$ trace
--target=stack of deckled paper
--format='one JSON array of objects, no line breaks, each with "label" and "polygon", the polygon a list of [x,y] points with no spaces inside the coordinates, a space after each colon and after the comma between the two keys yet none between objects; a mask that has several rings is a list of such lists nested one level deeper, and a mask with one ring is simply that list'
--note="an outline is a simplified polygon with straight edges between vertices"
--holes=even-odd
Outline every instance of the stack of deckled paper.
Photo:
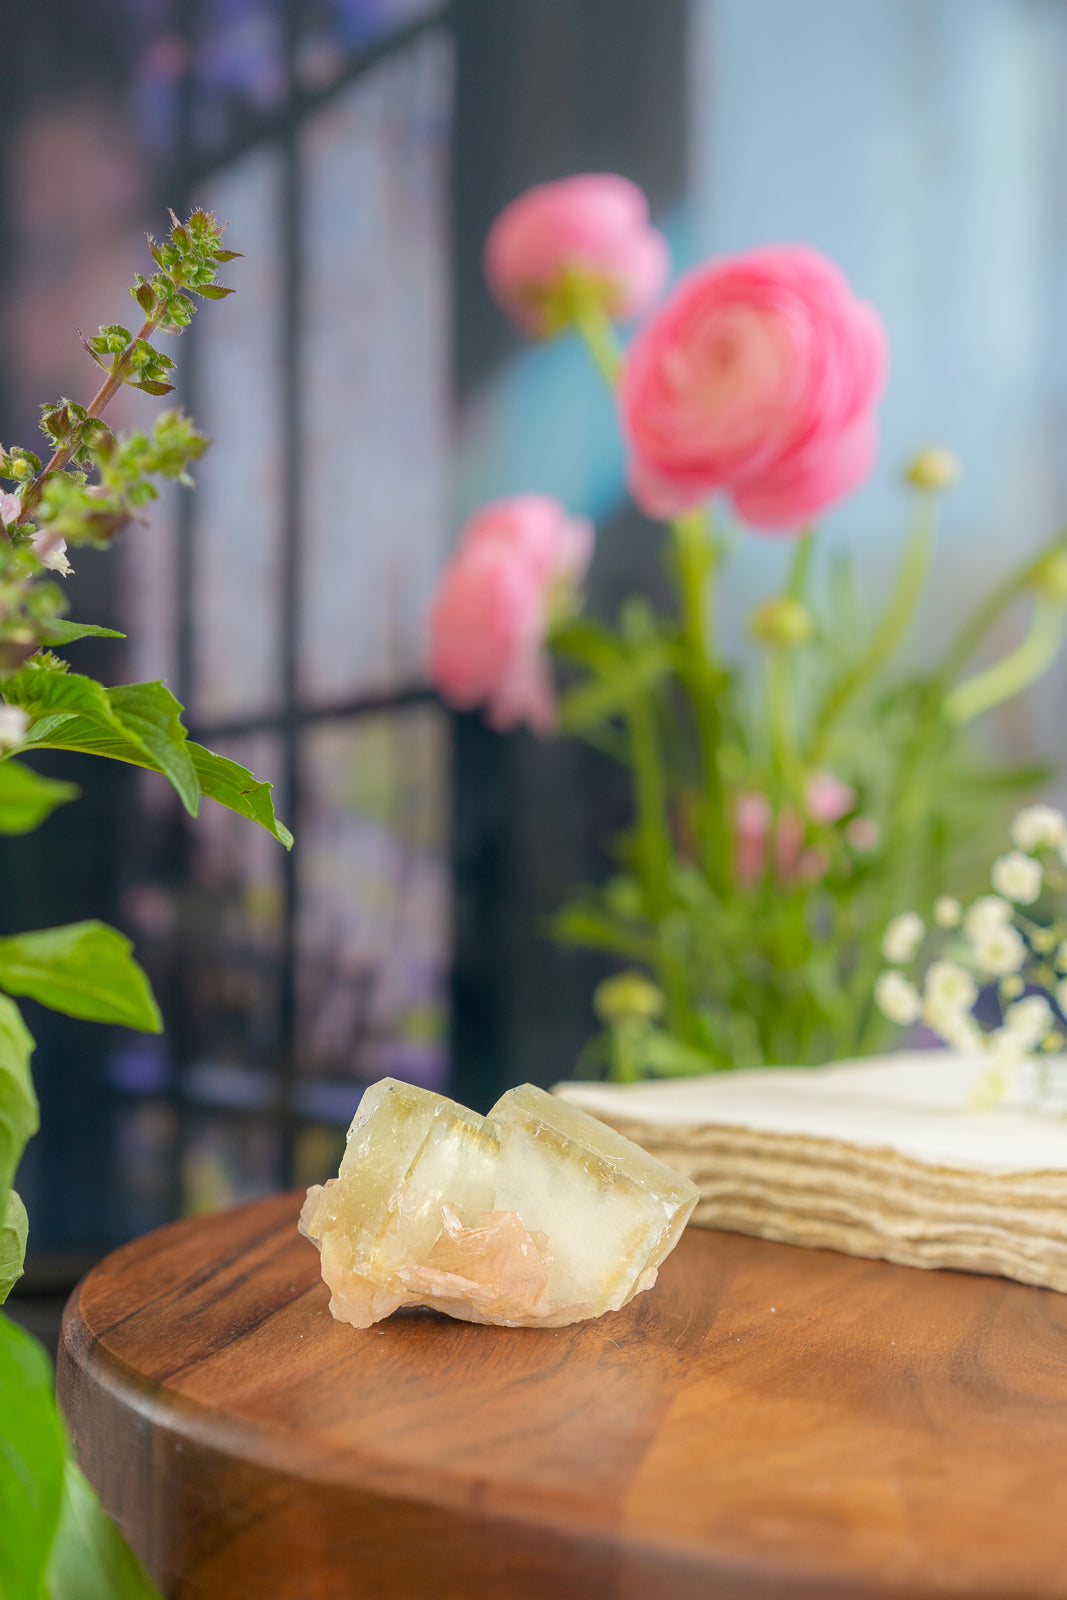
[{"label": "stack of deckled paper", "polygon": [[744,1070],[699,1078],[624,1085],[564,1083],[555,1092],[597,1116],[693,1180],[702,1192],[692,1222],[777,1240],[923,1267],[948,1267],[1003,1276],[1067,1292],[1067,1118],[1014,1108],[973,1109],[973,1092],[988,1063],[929,1050],[811,1069]]}]

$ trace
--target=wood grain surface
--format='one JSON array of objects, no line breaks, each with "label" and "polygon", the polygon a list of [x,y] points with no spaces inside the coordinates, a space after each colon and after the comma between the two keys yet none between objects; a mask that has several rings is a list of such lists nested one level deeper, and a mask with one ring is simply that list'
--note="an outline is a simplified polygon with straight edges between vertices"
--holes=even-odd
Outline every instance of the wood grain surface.
[{"label": "wood grain surface", "polygon": [[68,1306],[59,1364],[60,1395],[81,1464],[168,1595],[185,1600],[600,1600],[922,1600],[946,1596],[1004,1600],[1067,1600],[1067,1297],[997,1279],[915,1270],[700,1229],[687,1232],[653,1291],[603,1319],[556,1331],[474,1327],[415,1309],[361,1333],[331,1320],[314,1248],[295,1233],[298,1196],[279,1196],[212,1217],[177,1223],[113,1253],[85,1279]]}]

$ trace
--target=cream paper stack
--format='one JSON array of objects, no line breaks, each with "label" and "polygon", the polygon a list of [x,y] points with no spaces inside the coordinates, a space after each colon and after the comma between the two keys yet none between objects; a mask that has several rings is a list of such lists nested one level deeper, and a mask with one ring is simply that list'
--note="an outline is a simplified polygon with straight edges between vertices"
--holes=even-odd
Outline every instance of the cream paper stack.
[{"label": "cream paper stack", "polygon": [[924,1051],[818,1067],[741,1070],[698,1078],[623,1085],[571,1082],[558,1085],[555,1092],[613,1127],[693,1180],[702,1192],[692,1223],[925,1268],[945,1267],[1000,1275],[1067,1293],[1067,1115],[1038,1113],[1011,1104],[988,1110],[973,1109],[973,1092],[988,1063],[942,1051]]}]

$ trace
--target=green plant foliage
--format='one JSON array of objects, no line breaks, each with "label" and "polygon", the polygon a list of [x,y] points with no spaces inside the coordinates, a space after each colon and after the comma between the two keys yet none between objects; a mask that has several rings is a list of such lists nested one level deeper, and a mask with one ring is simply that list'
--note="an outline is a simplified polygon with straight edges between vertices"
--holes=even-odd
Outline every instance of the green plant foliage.
[{"label": "green plant foliage", "polygon": [[48,659],[36,658],[3,685],[7,700],[25,710],[30,720],[27,746],[75,750],[130,761],[163,772],[174,786],[188,811],[196,816],[201,791],[186,745],[186,731],[180,721],[181,707],[164,684],[157,682],[128,685],[106,690],[95,680],[57,669]]},{"label": "green plant foliage", "polygon": [[14,1284],[22,1275],[24,1263],[28,1229],[28,1220],[24,1204],[16,1191],[12,1189],[8,1191],[3,1211],[0,1215],[0,1305],[6,1300]]},{"label": "green plant foliage", "polygon": [[74,800],[80,792],[75,785],[45,778],[18,762],[9,759],[0,764],[0,834],[20,834],[31,831],[41,824],[56,807]]},{"label": "green plant foliage", "polygon": [[[212,214],[198,210],[161,242],[149,241],[158,270],[150,280],[139,276],[130,290],[145,319],[136,332],[112,323],[82,344],[105,378],[88,405],[65,398],[42,406],[41,427],[52,453],[46,464],[25,446],[0,447],[0,476],[16,486],[0,525],[0,833],[26,833],[78,793],[73,786],[41,777],[8,754],[13,749],[56,749],[108,757],[164,774],[194,817],[203,794],[264,827],[288,849],[293,838],[274,815],[270,787],[236,764],[188,741],[179,703],[160,681],[106,688],[48,652],[86,637],[123,637],[113,629],[63,620],[64,594],[50,574],[68,575],[67,545],[105,546],[157,495],[159,479],[190,485],[189,468],[209,443],[178,409],[160,412],[150,430],[116,433],[101,415],[123,384],[156,395],[168,393],[173,362],[150,342],[156,333],[178,334],[191,322],[196,296],[215,301],[233,292],[216,282],[219,265],[234,259]],[[50,1368],[43,1351],[12,1323],[0,1316],[0,1600],[159,1600],[156,1591],[69,1455],[54,1401]],[[153,1031],[162,1027],[158,1008],[128,939],[100,922],[90,921],[0,938],[0,987],[74,1016]],[[28,1065],[34,1044],[13,1001],[0,992],[0,1301],[21,1273],[27,1232],[23,1205],[10,1186],[23,1148],[37,1126],[38,1110]]]},{"label": "green plant foliage", "polygon": [[40,1345],[8,1318],[0,1314],[0,1595],[5,1600],[42,1600],[47,1566],[59,1520],[63,1496],[65,1440],[54,1402],[52,1366]]},{"label": "green plant foliage", "polygon": [[43,645],[61,647],[86,637],[125,638],[125,634],[117,630],[97,625],[75,623],[59,618],[42,626],[40,638]]},{"label": "green plant foliage", "polygon": [[162,1020],[144,972],[132,957],[132,943],[116,930],[98,921],[88,921],[0,938],[0,988],[75,1017],[153,1032],[162,1032]]},{"label": "green plant foliage", "polygon": [[196,815],[201,794],[258,823],[288,848],[293,841],[290,832],[276,818],[271,800],[272,784],[256,780],[247,769],[188,740],[177,702],[163,683],[134,684],[107,690],[93,680],[32,662],[4,683],[7,700],[24,708],[31,720],[25,747],[66,750],[102,756],[164,773],[174,785],[189,812]]},{"label": "green plant foliage", "polygon": [[251,772],[238,764],[191,741],[188,747],[203,795],[260,825],[288,849],[293,845],[292,833],[276,818],[271,797],[272,785],[268,782],[256,780]]},{"label": "green plant foliage", "polygon": [[158,1600],[158,1592],[112,1519],[105,1513],[82,1473],[68,1454],[64,1464],[63,1491],[59,1519],[47,1567],[44,1600]]},{"label": "green plant foliage", "polygon": [[38,1106],[28,1065],[35,1045],[14,1002],[0,994],[0,1196],[5,1200],[26,1142],[36,1131],[39,1124]]}]

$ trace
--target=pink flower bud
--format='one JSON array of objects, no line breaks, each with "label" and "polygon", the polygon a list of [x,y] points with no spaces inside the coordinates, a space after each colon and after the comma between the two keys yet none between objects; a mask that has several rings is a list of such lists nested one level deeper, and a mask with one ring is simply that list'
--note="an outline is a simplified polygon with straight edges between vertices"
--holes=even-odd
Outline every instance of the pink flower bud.
[{"label": "pink flower bud", "polygon": [[544,644],[556,608],[570,604],[592,557],[593,529],[586,519],[569,517],[558,501],[528,494],[492,504],[475,515],[465,526],[455,553],[442,578],[429,615],[429,675],[443,697],[454,706],[465,710],[484,703],[491,726],[504,730],[525,722],[537,733],[547,733],[555,726],[556,708]]},{"label": "pink flower bud", "polygon": [[869,854],[877,850],[881,841],[881,828],[877,821],[870,817],[861,815],[851,820],[845,830],[845,838],[850,847],[859,854]]},{"label": "pink flower bud", "polygon": [[614,174],[585,174],[530,188],[502,211],[489,231],[483,262],[490,290],[503,308],[528,332],[539,336],[555,332],[569,320],[567,298],[576,286],[600,299],[608,315],[621,320],[646,310],[660,293],[670,268],[666,239],[650,225],[648,203],[642,191],[627,179]]},{"label": "pink flower bud", "polygon": [[811,247],[784,244],[714,261],[688,274],[630,346],[623,369],[620,400],[622,423],[631,451],[630,481],[636,501],[653,517],[670,517],[699,504],[717,489],[728,492],[740,516],[761,530],[795,531],[859,485],[869,473],[877,445],[873,409],[884,384],[888,357],[884,330],[874,309],[854,297],[840,270]]},{"label": "pink flower bud", "polygon": [[755,887],[761,880],[765,869],[767,843],[771,825],[771,809],[766,797],[758,792],[738,796],[735,812],[736,853],[734,868],[736,882],[746,888]]},{"label": "pink flower bud", "polygon": [[856,800],[856,791],[832,774],[818,771],[810,776],[805,786],[805,801],[808,813],[812,821],[822,824],[832,824],[838,821],[852,809]]}]

